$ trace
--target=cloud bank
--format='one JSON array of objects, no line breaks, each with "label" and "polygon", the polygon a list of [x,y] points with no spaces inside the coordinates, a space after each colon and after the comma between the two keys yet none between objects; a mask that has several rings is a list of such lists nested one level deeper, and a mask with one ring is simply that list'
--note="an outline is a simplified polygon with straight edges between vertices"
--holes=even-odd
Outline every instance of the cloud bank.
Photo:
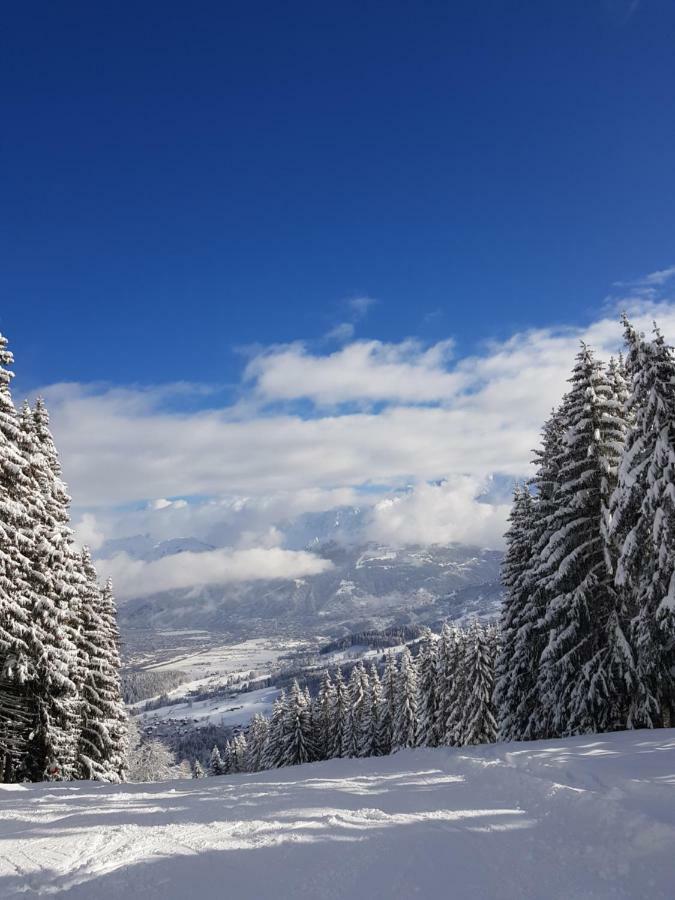
[{"label": "cloud bank", "polygon": [[[489,342],[471,356],[460,356],[451,336],[430,345],[411,338],[397,343],[349,339],[334,351],[301,342],[259,350],[247,361],[236,403],[204,408],[205,399],[213,401],[208,386],[185,383],[140,388],[74,384],[52,385],[44,390],[78,516],[78,530],[96,548],[104,538],[142,532],[161,538],[192,535],[232,550],[192,562],[181,554],[179,566],[190,564],[190,575],[221,581],[246,558],[231,555],[258,548],[269,554],[256,560],[263,578],[284,562],[287,577],[303,577],[310,560],[303,557],[282,557],[283,522],[303,514],[351,504],[369,508],[366,538],[400,544],[462,542],[500,547],[508,509],[506,498],[489,495],[495,477],[507,484],[526,476],[542,423],[561,398],[581,339],[607,358],[622,347],[619,309],[627,309],[637,327],[648,331],[655,317],[669,340],[675,339],[675,305],[665,294],[675,277],[675,267],[668,267],[622,287],[627,297],[607,301],[607,313],[584,327],[564,326],[518,332],[506,340]],[[167,569],[135,568],[133,581],[167,583]],[[173,586],[188,578],[171,569]],[[117,581],[133,577],[119,570]]]},{"label": "cloud bank", "polygon": [[99,560],[97,564],[100,576],[113,578],[116,595],[121,599],[149,595],[165,591],[201,587],[214,584],[221,585],[236,582],[259,580],[297,578],[318,574],[331,569],[332,563],[314,554],[303,551],[289,551],[277,547],[269,548],[258,547],[241,550],[219,549],[197,553],[188,551],[148,562],[134,559],[125,553],[118,554],[110,559]]}]

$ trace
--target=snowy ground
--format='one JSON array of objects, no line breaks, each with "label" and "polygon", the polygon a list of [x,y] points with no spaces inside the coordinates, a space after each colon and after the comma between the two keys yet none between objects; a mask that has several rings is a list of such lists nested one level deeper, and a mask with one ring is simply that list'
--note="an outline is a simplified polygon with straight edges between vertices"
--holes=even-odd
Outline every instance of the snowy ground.
[{"label": "snowy ground", "polygon": [[270,717],[274,701],[281,691],[274,687],[267,688],[251,691],[224,698],[212,698],[205,700],[174,704],[139,714],[139,718],[146,726],[158,721],[177,720],[189,720],[197,728],[208,724],[234,726],[247,724],[256,712]]},{"label": "snowy ground", "polygon": [[675,880],[675,731],[627,733],[530,744],[497,745],[467,750],[417,750],[379,759],[334,761],[259,774],[150,785],[106,786],[92,783],[58,786],[3,786],[0,794],[0,898],[61,894],[72,898],[174,900],[233,897],[242,900],[388,900],[416,898],[490,900],[622,898],[673,898]]},{"label": "snowy ground", "polygon": [[251,671],[265,671],[272,670],[281,656],[293,650],[298,650],[306,646],[306,642],[288,640],[283,642],[266,639],[256,639],[236,644],[220,645],[196,652],[180,653],[161,663],[145,666],[150,670],[177,669],[190,673],[193,679],[201,681],[205,679],[245,673]]}]

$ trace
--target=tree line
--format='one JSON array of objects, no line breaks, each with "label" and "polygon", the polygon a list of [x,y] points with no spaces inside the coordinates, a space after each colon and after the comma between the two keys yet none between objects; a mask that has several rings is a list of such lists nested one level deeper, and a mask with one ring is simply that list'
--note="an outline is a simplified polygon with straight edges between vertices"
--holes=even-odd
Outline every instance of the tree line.
[{"label": "tree line", "polygon": [[19,412],[14,405],[10,389],[12,357],[5,338],[0,335],[0,780],[6,782],[88,778],[119,782],[125,776],[127,719],[120,689],[120,658],[115,603],[110,582],[100,585],[88,550],[75,548],[69,523],[69,497],[61,477],[60,461],[50,430],[47,408],[39,398],[32,409],[26,401]]},{"label": "tree line", "polygon": [[[461,746],[495,741],[497,730],[493,697],[494,672],[499,637],[496,627],[475,621],[466,629],[444,625],[439,636],[427,629],[415,657],[406,645],[398,657],[389,652],[381,676],[374,664],[367,669],[362,661],[355,665],[346,681],[339,666],[333,675],[325,670],[315,698],[295,680],[288,692],[281,690],[269,718],[256,713],[248,727],[221,748],[213,747],[209,770],[211,774],[250,772],[334,758],[380,756],[405,748],[446,745]],[[197,778],[205,773],[197,762],[192,769]]]}]

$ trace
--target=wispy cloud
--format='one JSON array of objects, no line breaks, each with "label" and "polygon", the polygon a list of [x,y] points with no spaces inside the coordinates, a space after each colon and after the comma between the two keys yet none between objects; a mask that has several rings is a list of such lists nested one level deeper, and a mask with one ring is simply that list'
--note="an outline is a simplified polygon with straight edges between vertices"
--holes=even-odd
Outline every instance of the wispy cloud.
[{"label": "wispy cloud", "polygon": [[142,596],[166,591],[245,581],[299,578],[317,574],[329,570],[332,566],[331,562],[316,555],[305,551],[290,551],[274,547],[236,550],[220,549],[200,553],[185,552],[149,562],[133,559],[124,553],[96,562],[101,576],[113,578],[117,595],[123,599],[133,596]]},{"label": "wispy cloud", "polygon": [[366,295],[351,298],[348,302],[349,306],[355,319],[359,320],[365,317],[372,306],[377,303],[377,299]]}]

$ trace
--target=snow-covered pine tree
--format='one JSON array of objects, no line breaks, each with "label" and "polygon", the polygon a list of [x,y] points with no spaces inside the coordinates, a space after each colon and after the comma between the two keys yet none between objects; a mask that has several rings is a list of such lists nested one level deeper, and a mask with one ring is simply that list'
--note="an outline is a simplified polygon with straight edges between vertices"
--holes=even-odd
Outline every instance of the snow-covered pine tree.
[{"label": "snow-covered pine tree", "polygon": [[389,651],[386,658],[382,683],[382,702],[380,708],[380,717],[378,733],[378,741],[381,753],[386,756],[393,751],[393,740],[394,724],[397,706],[397,694],[398,676],[395,659],[393,653]]},{"label": "snow-covered pine tree", "polygon": [[283,688],[273,705],[272,715],[269,723],[267,744],[263,753],[262,764],[263,769],[277,768],[283,764],[285,725],[287,717],[287,698]]},{"label": "snow-covered pine tree", "polygon": [[430,629],[425,629],[417,662],[418,680],[418,701],[417,705],[419,722],[418,735],[418,745],[423,746],[435,747],[439,744],[438,724],[439,692],[438,673],[438,636],[433,634]]},{"label": "snow-covered pine tree", "polygon": [[361,727],[361,718],[363,714],[365,699],[363,691],[363,683],[361,675],[362,664],[360,663],[352,668],[347,686],[349,701],[343,749],[343,757],[357,757],[359,753],[359,738]]},{"label": "snow-covered pine tree", "polygon": [[611,493],[614,487],[623,434],[622,416],[603,367],[583,344],[570,379],[571,385],[565,404],[565,433],[552,519],[556,528],[547,545],[541,567],[533,573],[546,578],[546,589],[549,594],[545,615],[545,625],[549,631],[548,643],[542,654],[538,689],[540,704],[551,711],[551,728],[556,735],[564,735],[597,730],[609,701],[605,674],[606,656],[606,628],[615,604],[604,538]]},{"label": "snow-covered pine tree", "polygon": [[371,714],[373,741],[370,755],[377,756],[384,755],[389,752],[390,744],[390,733],[385,731],[386,721],[383,687],[376,667],[373,663],[370,668]]},{"label": "snow-covered pine tree", "polygon": [[647,341],[624,319],[625,335],[628,348],[627,367],[631,383],[629,410],[633,413],[612,508],[612,525],[619,555],[615,580],[622,603],[622,611],[631,618],[631,641],[635,655],[635,683],[628,716],[628,727],[649,727],[673,724],[675,708],[675,683],[673,673],[675,656],[675,357],[656,327],[653,341]]},{"label": "snow-covered pine tree", "polygon": [[244,732],[239,732],[233,739],[230,745],[230,773],[241,773],[247,771],[246,763],[247,759],[247,740]]},{"label": "snow-covered pine tree", "polygon": [[495,651],[496,647],[494,631],[487,629],[475,620],[464,634],[462,656],[466,689],[466,701],[463,707],[461,720],[458,730],[457,743],[462,746],[495,742],[497,730],[494,712],[493,695],[495,667]]},{"label": "snow-covered pine tree", "polygon": [[85,580],[80,596],[80,627],[79,641],[84,671],[81,688],[81,715],[78,745],[78,775],[83,778],[119,782],[124,776],[126,753],[126,715],[121,695],[119,649],[111,585],[107,584],[103,591],[99,588],[88,548],[84,548],[81,555],[81,567]]},{"label": "snow-covered pine tree", "polygon": [[220,752],[217,746],[215,744],[210,754],[209,767],[209,774],[212,776],[218,776],[223,774],[223,763]]},{"label": "snow-covered pine tree", "polygon": [[548,547],[558,528],[556,517],[558,509],[557,501],[560,483],[560,470],[564,457],[564,440],[566,428],[568,395],[543,425],[541,446],[533,451],[536,471],[529,484],[534,494],[531,523],[531,556],[530,569],[522,576],[528,584],[525,601],[519,617],[518,633],[515,641],[514,655],[520,675],[518,689],[520,698],[517,706],[513,706],[509,735],[510,740],[530,740],[548,737],[554,733],[552,722],[553,710],[541,701],[539,694],[541,656],[548,643],[549,633],[546,624],[546,611],[553,594],[549,588]]},{"label": "snow-covered pine tree", "polygon": [[132,782],[149,782],[164,781],[171,778],[175,759],[167,747],[158,740],[141,738],[135,720],[131,720],[129,724],[129,737],[128,780]]},{"label": "snow-covered pine tree", "polygon": [[25,774],[32,780],[63,780],[77,777],[77,749],[80,715],[80,690],[83,676],[82,659],[77,646],[79,626],[79,593],[83,584],[72,543],[72,534],[68,525],[68,498],[52,466],[52,460],[38,433],[36,423],[28,404],[24,404],[20,420],[19,445],[23,455],[28,483],[26,502],[28,513],[25,534],[29,563],[26,575],[30,588],[31,623],[28,653],[32,672],[29,688],[36,711],[36,724],[32,731],[25,761]]},{"label": "snow-covered pine tree", "polygon": [[335,692],[330,674],[327,669],[322,676],[317,697],[314,703],[314,712],[313,719],[315,724],[317,747],[317,758],[322,759],[327,759],[331,757],[331,719],[333,707],[335,700]]},{"label": "snow-covered pine tree", "polygon": [[26,497],[30,484],[25,468],[25,460],[20,450],[20,425],[10,392],[12,355],[7,348],[7,340],[0,334],[0,736],[0,779],[10,782],[19,778],[24,767],[27,744],[36,719],[36,713],[27,684],[32,675],[29,657],[31,590],[27,580],[33,543],[26,531],[29,523]]},{"label": "snow-covered pine tree", "polygon": [[232,740],[226,740],[221,754],[223,770],[223,774],[230,774],[236,771],[236,762]]},{"label": "snow-covered pine tree", "polygon": [[297,680],[294,680],[288,698],[284,728],[283,745],[283,751],[281,765],[286,766],[301,764],[312,761],[315,757],[315,748],[312,742],[312,732],[310,711],[303,693],[300,689]]},{"label": "snow-covered pine tree", "polygon": [[398,749],[415,747],[417,743],[418,724],[417,707],[417,675],[415,661],[406,645],[400,655],[396,694],[396,709],[394,719],[392,742],[393,749]]},{"label": "snow-covered pine tree", "polygon": [[458,629],[444,624],[441,634],[439,653],[439,679],[441,688],[439,701],[439,732],[442,744],[449,746],[458,745],[466,694],[465,673],[463,667],[463,633]]},{"label": "snow-covered pine tree", "polygon": [[330,738],[330,758],[344,757],[348,752],[347,744],[350,700],[348,687],[345,683],[340,667],[338,668],[333,679],[334,693],[331,717]]},{"label": "snow-covered pine tree", "polygon": [[192,779],[201,779],[206,777],[206,773],[200,761],[196,759],[193,763],[191,769]]},{"label": "snow-covered pine tree", "polygon": [[361,707],[356,730],[356,754],[360,759],[374,755],[375,739],[375,720],[373,716],[373,701],[372,688],[369,676],[362,663],[357,666],[361,687],[360,693],[362,698]]},{"label": "snow-covered pine tree", "polygon": [[528,487],[516,485],[505,540],[506,548],[502,564],[501,577],[505,592],[500,618],[501,650],[496,663],[495,701],[498,717],[500,739],[505,740],[519,740],[524,736],[531,713],[531,699],[533,687],[536,683],[538,660],[534,655],[536,648],[531,641],[532,622],[524,616],[531,601],[533,586],[530,576],[532,561],[533,515],[534,501]]},{"label": "snow-covered pine tree", "polygon": [[264,716],[257,712],[252,718],[247,731],[247,753],[246,770],[250,772],[257,772],[264,768],[265,755],[269,738],[269,720]]}]

